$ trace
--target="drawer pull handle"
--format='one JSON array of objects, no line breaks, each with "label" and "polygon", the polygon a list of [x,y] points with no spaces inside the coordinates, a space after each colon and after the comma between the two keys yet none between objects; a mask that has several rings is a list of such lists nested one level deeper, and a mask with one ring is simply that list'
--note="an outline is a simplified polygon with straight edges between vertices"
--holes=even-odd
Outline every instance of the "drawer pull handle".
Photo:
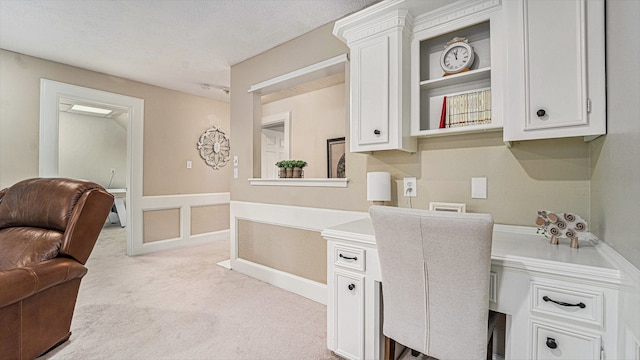
[{"label": "drawer pull handle", "polygon": [[546,115],[546,111],[544,109],[541,109],[537,110],[536,114],[538,117],[542,117]]},{"label": "drawer pull handle", "polygon": [[353,290],[355,289],[355,285],[353,284],[349,284],[348,287],[349,290]]},{"label": "drawer pull handle", "polygon": [[339,254],[339,257],[342,258],[343,258],[347,260],[352,260],[357,261],[357,257],[352,257],[344,256],[343,254]]},{"label": "drawer pull handle", "polygon": [[586,306],[585,304],[581,302],[577,304],[572,304],[564,302],[556,301],[552,299],[547,296],[544,296],[543,299],[546,302],[552,302],[562,306],[570,307],[574,307],[576,306],[581,308],[585,308]]},{"label": "drawer pull handle", "polygon": [[551,349],[556,349],[558,345],[557,344],[555,339],[548,337],[547,336],[546,345],[547,347]]},{"label": "drawer pull handle", "polygon": [[381,131],[377,129],[375,129],[374,132],[375,135],[380,135],[381,133]]}]

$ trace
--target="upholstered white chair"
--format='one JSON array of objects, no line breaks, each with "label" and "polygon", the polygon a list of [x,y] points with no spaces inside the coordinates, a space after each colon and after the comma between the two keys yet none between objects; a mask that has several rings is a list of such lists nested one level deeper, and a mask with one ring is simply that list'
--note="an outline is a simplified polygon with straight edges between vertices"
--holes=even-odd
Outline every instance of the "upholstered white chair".
[{"label": "upholstered white chair", "polygon": [[381,272],[383,300],[383,332],[385,336],[385,359],[393,359],[396,342],[423,354],[443,360],[452,359],[483,359],[490,356],[493,327],[493,316],[489,317],[489,286],[493,221],[491,215],[483,214],[443,212],[380,206],[373,206],[369,210],[376,238]]}]

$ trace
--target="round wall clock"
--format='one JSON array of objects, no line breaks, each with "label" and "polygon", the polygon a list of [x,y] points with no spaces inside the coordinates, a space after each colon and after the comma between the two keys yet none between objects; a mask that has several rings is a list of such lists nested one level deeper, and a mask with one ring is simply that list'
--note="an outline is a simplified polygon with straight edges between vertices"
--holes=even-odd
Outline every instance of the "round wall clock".
[{"label": "round wall clock", "polygon": [[470,69],[474,61],[474,49],[468,44],[468,40],[466,38],[456,37],[447,43],[440,57],[440,67],[445,71],[445,76],[462,72]]},{"label": "round wall clock", "polygon": [[197,144],[200,155],[205,161],[207,165],[211,166],[214,170],[218,170],[228,162],[230,157],[230,147],[228,135],[217,127],[215,126],[202,133]]}]

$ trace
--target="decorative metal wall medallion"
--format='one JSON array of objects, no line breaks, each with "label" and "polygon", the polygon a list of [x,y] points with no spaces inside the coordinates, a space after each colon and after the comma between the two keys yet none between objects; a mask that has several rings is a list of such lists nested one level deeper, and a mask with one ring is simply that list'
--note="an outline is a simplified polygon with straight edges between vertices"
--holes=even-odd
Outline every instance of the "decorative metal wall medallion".
[{"label": "decorative metal wall medallion", "polygon": [[205,161],[207,165],[211,166],[214,170],[218,170],[228,162],[230,157],[230,144],[228,135],[216,126],[215,126],[205,131],[200,137],[197,145],[200,155]]}]

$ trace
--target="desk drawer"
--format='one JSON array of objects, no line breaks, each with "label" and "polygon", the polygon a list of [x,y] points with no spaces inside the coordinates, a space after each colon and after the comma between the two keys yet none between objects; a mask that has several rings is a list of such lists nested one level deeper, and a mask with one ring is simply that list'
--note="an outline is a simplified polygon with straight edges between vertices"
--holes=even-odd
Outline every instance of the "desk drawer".
[{"label": "desk drawer", "polygon": [[589,289],[565,286],[564,284],[553,285],[534,281],[532,284],[532,312],[540,314],[550,315],[554,317],[560,317],[594,325],[603,326],[603,301],[604,293],[597,291],[592,291]]},{"label": "desk drawer", "polygon": [[365,259],[366,251],[364,248],[352,247],[336,244],[334,248],[334,265],[342,267],[361,271],[365,271]]}]

